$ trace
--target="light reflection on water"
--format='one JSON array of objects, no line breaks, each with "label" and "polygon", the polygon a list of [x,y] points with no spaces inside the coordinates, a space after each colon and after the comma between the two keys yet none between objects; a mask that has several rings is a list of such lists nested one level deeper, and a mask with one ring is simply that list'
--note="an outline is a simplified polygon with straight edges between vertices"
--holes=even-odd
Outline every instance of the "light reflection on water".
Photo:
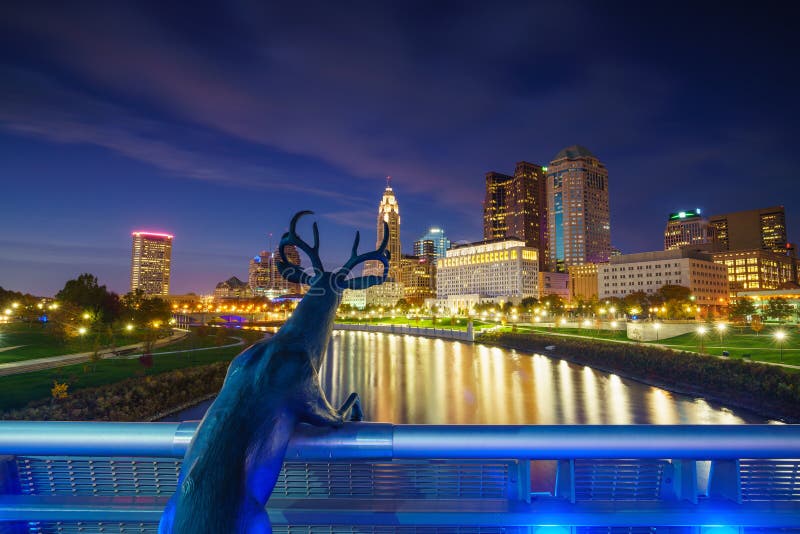
[{"label": "light reflection on water", "polygon": [[[396,423],[427,424],[733,424],[766,422],[763,418],[712,404],[703,399],[674,394],[661,389],[547,356],[529,354],[492,347],[409,336],[359,332],[335,332],[320,376],[331,404],[340,405],[351,391],[359,392],[367,420]],[[174,415],[164,420],[200,419],[209,402]]]}]

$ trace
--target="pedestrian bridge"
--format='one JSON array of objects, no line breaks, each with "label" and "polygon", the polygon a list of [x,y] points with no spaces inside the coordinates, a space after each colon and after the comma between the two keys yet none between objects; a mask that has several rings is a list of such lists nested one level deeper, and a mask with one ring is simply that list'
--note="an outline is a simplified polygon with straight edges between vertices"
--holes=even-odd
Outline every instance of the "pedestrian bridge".
[{"label": "pedestrian bridge", "polygon": [[[496,533],[771,532],[798,532],[800,525],[800,425],[688,426],[448,426],[348,423],[336,430],[300,426],[292,439],[279,479],[267,509],[276,532],[297,533]],[[0,422],[0,534],[101,532],[108,533],[155,532],[160,514],[175,487],[182,459],[198,422],[168,423],[30,422]]]}]

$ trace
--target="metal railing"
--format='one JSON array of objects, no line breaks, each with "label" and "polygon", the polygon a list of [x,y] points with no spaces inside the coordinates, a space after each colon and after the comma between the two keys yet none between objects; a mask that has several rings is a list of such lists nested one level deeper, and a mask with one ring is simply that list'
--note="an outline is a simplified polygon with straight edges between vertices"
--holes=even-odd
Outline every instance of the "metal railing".
[{"label": "metal railing", "polygon": [[437,328],[418,327],[414,326],[399,324],[379,324],[357,323],[336,323],[333,330],[346,331],[358,331],[384,333],[402,335],[410,335],[442,339],[471,342],[474,341],[475,333],[471,331],[445,327]]},{"label": "metal railing", "polygon": [[[720,526],[762,529],[800,527],[800,426],[785,425],[575,426],[451,426],[348,423],[337,430],[300,426],[291,440],[280,477],[267,508],[276,530],[341,532],[404,531],[410,527],[449,532],[477,528],[510,532],[557,526],[574,530],[613,527],[692,529]],[[0,422],[0,532],[154,532],[160,513],[175,488],[181,461],[198,423]]]}]

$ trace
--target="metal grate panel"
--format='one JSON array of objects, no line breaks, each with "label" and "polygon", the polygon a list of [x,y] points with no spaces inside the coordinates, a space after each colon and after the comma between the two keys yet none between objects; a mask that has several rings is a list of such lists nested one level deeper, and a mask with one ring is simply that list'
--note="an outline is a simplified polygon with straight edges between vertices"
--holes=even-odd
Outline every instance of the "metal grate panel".
[{"label": "metal grate panel", "polygon": [[132,458],[128,457],[110,458],[46,457],[17,457],[17,464],[21,489],[23,494],[39,495],[65,495],[86,496],[90,495],[149,496],[168,496],[175,492],[181,461],[171,458]]},{"label": "metal grate panel", "polygon": [[575,497],[577,501],[608,500],[659,500],[661,485],[666,461],[613,460],[576,460],[574,465],[575,473]]},{"label": "metal grate panel", "polygon": [[[357,497],[390,498],[394,497],[427,499],[432,498],[515,498],[516,487],[511,475],[516,473],[516,461],[494,462],[398,461],[381,463],[284,463],[272,495],[295,498]],[[175,492],[181,464],[180,460],[168,458],[96,458],[90,459],[74,457],[17,457],[22,493],[33,495],[119,495],[168,496]]]},{"label": "metal grate panel", "polygon": [[782,461],[770,460],[740,460],[740,469],[741,493],[743,501],[795,501],[800,500],[800,462],[791,460]]},{"label": "metal grate panel", "polygon": [[285,463],[273,492],[276,496],[297,498],[356,497],[422,499],[443,498],[483,499],[488,498],[513,498],[513,486],[511,478],[516,462],[457,462],[397,461],[385,463]]},{"label": "metal grate panel", "polygon": [[29,523],[29,534],[144,534],[157,534],[158,530],[158,523],[136,523],[82,522],[41,522],[41,523]]}]

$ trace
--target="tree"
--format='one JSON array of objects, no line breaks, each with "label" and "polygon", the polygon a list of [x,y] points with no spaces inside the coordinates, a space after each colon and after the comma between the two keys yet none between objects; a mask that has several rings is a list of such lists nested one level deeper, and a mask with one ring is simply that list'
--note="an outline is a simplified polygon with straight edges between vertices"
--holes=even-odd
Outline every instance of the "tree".
[{"label": "tree", "polygon": [[565,305],[564,300],[559,296],[554,294],[550,294],[542,298],[539,303],[542,306],[546,307],[549,311],[550,314],[559,314],[563,312]]},{"label": "tree", "polygon": [[68,387],[69,387],[67,383],[60,383],[54,380],[53,384],[53,388],[51,388],[51,395],[53,400],[60,400],[68,398]]},{"label": "tree", "polygon": [[535,307],[538,303],[537,299],[533,297],[526,297],[521,300],[520,305],[521,308],[526,311],[531,309]]},{"label": "tree", "polygon": [[66,282],[64,288],[56,294],[56,299],[63,303],[71,304],[84,311],[93,314],[102,322],[111,323],[120,316],[121,308],[118,295],[108,291],[104,285],[99,285],[97,277],[88,273],[83,273],[77,278]]},{"label": "tree", "polygon": [[746,320],[747,316],[754,316],[756,313],[756,309],[751,299],[745,298],[738,298],[730,308],[729,313],[729,318],[740,317]]},{"label": "tree", "polygon": [[399,312],[404,314],[408,312],[408,311],[411,307],[410,303],[406,300],[406,299],[403,298],[399,299],[395,305]]},{"label": "tree", "polygon": [[156,323],[166,324],[171,317],[172,311],[168,302],[160,297],[147,296],[142,290],[136,290],[135,292],[131,292],[122,297],[122,303],[123,315],[135,322],[139,324],[145,325]]},{"label": "tree", "polygon": [[760,315],[753,315],[750,326],[753,331],[758,335],[764,328],[764,324],[762,320]]},{"label": "tree", "polygon": [[768,301],[766,306],[764,312],[767,317],[778,319],[780,322],[792,313],[793,307],[783,298],[775,298]]},{"label": "tree", "polygon": [[670,284],[662,286],[658,291],[658,295],[662,297],[663,301],[677,300],[678,301],[690,301],[691,290],[685,286],[675,285],[668,285]]}]

